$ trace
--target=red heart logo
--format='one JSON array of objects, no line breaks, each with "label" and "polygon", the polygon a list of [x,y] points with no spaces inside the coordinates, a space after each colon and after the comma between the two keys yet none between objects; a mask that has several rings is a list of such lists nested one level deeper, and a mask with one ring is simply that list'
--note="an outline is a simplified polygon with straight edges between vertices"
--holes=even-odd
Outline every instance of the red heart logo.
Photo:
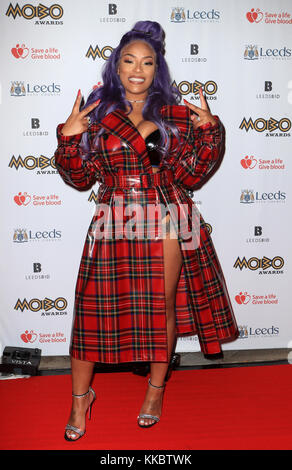
[{"label": "red heart logo", "polygon": [[20,198],[21,203],[24,204],[26,197],[26,196],[20,193],[21,194],[19,200]]},{"label": "red heart logo", "polygon": [[27,335],[28,334],[24,333],[22,334],[21,335],[21,339],[26,343],[28,343]]},{"label": "red heart logo", "polygon": [[246,15],[247,18],[249,22],[253,23],[254,21],[253,16],[252,18],[252,13],[250,12],[249,11]]},{"label": "red heart logo", "polygon": [[255,156],[245,156],[241,161],[241,163],[242,167],[246,169],[248,168],[252,169],[256,166],[257,162],[257,160],[253,157]]},{"label": "red heart logo", "polygon": [[246,157],[242,159],[240,163],[241,163],[242,167],[246,169],[249,167],[248,160],[248,156],[246,156]]},{"label": "red heart logo", "polygon": [[17,51],[16,47],[15,47],[11,49],[11,51],[14,57],[18,59],[19,58],[18,49]]},{"label": "red heart logo", "polygon": [[29,49],[27,47],[26,48],[24,43],[21,47],[21,48],[18,49],[18,52],[23,59],[27,57],[29,53]]},{"label": "red heart logo", "polygon": [[241,295],[236,295],[235,298],[236,301],[240,306],[242,303]]},{"label": "red heart logo", "polygon": [[237,303],[241,305],[242,304],[247,304],[250,300],[251,296],[247,294],[247,292],[244,293],[240,292],[239,294],[235,296],[235,299]]},{"label": "red heart logo", "polygon": [[254,20],[255,22],[258,16],[258,13],[254,11],[253,11],[251,15],[252,15],[252,17]]},{"label": "red heart logo", "polygon": [[19,205],[22,205],[22,203],[19,196],[21,193],[20,193],[14,197],[14,201]]}]

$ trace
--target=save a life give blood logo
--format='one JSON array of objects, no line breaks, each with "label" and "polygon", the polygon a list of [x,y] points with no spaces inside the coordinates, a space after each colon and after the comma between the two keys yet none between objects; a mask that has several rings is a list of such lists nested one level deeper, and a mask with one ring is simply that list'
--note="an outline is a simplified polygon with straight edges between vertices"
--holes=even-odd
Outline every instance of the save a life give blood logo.
[{"label": "save a life give blood logo", "polygon": [[248,292],[244,291],[246,292],[239,292],[235,297],[235,301],[236,301],[238,305],[246,305],[250,303],[254,305],[267,305],[271,304],[276,305],[279,303],[279,299],[276,294],[273,293],[269,294],[257,295],[253,294],[249,295]]},{"label": "save a life give blood logo", "polygon": [[60,59],[61,55],[58,49],[54,47],[33,47],[29,49],[24,43],[19,42],[15,46],[11,48],[11,52],[13,56],[17,59],[25,59],[28,57],[35,60],[53,60]]},{"label": "save a life give blood logo", "polygon": [[20,192],[18,194],[14,196],[14,201],[17,205],[22,206],[27,206],[31,201],[31,196],[25,192],[24,193]]},{"label": "save a life give blood logo", "polygon": [[24,45],[26,44],[19,45],[21,44],[16,44],[16,46],[11,49],[11,52],[14,57],[18,59],[20,58],[24,59],[28,56],[29,52],[29,49]]},{"label": "save a life give blood logo", "polygon": [[38,338],[38,343],[62,343],[67,341],[67,339],[64,333],[59,331],[50,333],[41,333],[37,334],[32,330],[25,330],[25,332],[20,335],[21,340],[25,343],[34,343]]},{"label": "save a life give blood logo", "polygon": [[270,11],[265,11],[264,13],[258,8],[253,8],[246,13],[246,18],[250,23],[255,24],[262,22],[266,24],[292,24],[292,16],[289,12],[281,10],[275,11],[276,10]]},{"label": "save a life give blood logo", "polygon": [[28,343],[33,343],[35,342],[37,338],[37,334],[32,330],[30,330],[30,333],[28,330],[24,330],[26,331],[20,335],[21,338],[23,342]]},{"label": "save a life give blood logo", "polygon": [[245,169],[250,168],[248,169],[253,169],[257,164],[257,160],[252,156],[245,156],[240,162],[243,168]]},{"label": "save a life give blood logo", "polygon": [[258,7],[256,10],[253,8],[248,12],[247,12],[246,16],[249,22],[252,23],[259,23],[263,18],[263,14]]},{"label": "save a life give blood logo", "polygon": [[39,195],[33,194],[32,196],[26,192],[19,192],[18,194],[14,196],[14,202],[19,206],[27,206],[32,202],[33,207],[34,206],[58,206],[62,204],[62,201],[59,196],[55,194],[43,195]]},{"label": "save a life give blood logo", "polygon": [[246,170],[251,170],[255,168],[259,170],[285,170],[285,164],[283,160],[279,158],[256,158],[253,156],[248,156],[248,155],[240,159],[240,161],[241,167]]}]

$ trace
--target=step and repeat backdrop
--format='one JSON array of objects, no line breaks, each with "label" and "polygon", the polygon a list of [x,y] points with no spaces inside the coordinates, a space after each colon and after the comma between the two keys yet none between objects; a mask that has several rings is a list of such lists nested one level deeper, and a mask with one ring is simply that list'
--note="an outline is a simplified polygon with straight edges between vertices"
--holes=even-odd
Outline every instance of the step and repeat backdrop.
[{"label": "step and repeat backdrop", "polygon": [[[101,84],[101,71],[120,38],[138,20],[156,20],[163,26],[166,34],[166,55],[173,81],[187,101],[200,105],[198,89],[203,86],[212,113],[219,115],[226,129],[226,151],[220,169],[193,197],[208,225],[224,271],[235,313],[240,329],[240,337],[234,342],[224,345],[223,349],[285,348],[290,344],[292,333],[292,312],[290,303],[291,275],[291,214],[292,8],[291,0],[146,0],[125,0],[113,3],[102,0],[61,0],[57,4],[48,0],[44,3],[2,0],[0,5],[1,101],[1,261],[0,354],[6,346],[41,348],[43,355],[67,355],[70,341],[76,279],[84,241],[96,202],[98,183],[88,192],[79,192],[65,185],[56,171],[53,157],[56,146],[56,126],[68,118],[79,87],[86,99],[92,88]],[[198,339],[194,336],[179,339],[176,351],[200,351]]]}]

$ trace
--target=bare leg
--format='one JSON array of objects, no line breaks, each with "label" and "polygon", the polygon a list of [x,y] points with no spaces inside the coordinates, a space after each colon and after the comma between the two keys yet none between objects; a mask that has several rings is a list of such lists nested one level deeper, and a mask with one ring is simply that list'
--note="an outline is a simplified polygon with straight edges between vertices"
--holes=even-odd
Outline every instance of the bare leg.
[{"label": "bare leg", "polygon": [[[83,361],[71,357],[72,383],[72,393],[78,395],[84,394],[88,391],[92,377],[95,362]],[[82,430],[86,429],[85,428],[85,420],[86,412],[93,399],[93,397],[91,393],[84,397],[80,398],[72,397],[72,405],[70,417],[68,423]],[[71,430],[66,431],[67,436],[71,439],[77,439],[79,436],[75,432]]]},{"label": "bare leg", "polygon": [[[177,284],[179,279],[182,263],[182,257],[178,240],[167,238],[163,240],[164,256],[164,268],[165,290],[166,313],[167,327],[168,363],[159,363],[152,362],[150,371],[151,373],[151,383],[154,385],[159,386],[163,385],[165,377],[173,350],[174,342],[176,338],[175,298],[176,296]],[[151,414],[160,418],[162,405],[163,389],[156,389],[150,386],[148,386],[144,402],[139,414]],[[143,418],[138,420],[140,424],[148,426],[154,422],[154,420]]]}]

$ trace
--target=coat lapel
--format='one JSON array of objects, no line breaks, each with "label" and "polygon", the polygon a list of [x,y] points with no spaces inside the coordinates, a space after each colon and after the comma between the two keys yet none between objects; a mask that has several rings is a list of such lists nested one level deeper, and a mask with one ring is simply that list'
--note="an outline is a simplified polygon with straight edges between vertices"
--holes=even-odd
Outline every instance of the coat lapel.
[{"label": "coat lapel", "polygon": [[137,129],[123,111],[117,110],[106,116],[100,123],[103,128],[111,133],[126,143],[138,156],[142,162],[143,166],[148,169],[151,167],[146,148],[145,142],[140,134]]},{"label": "coat lapel", "polygon": [[[152,172],[150,160],[146,148],[145,141],[135,126],[128,117],[123,110],[115,110],[104,117],[100,123],[100,126],[126,143],[126,145],[134,151],[141,162],[145,172]],[[184,106],[174,105],[166,105],[161,108],[161,116],[168,122],[174,125],[178,128],[180,135],[184,140],[188,140],[190,136],[192,128],[192,123],[190,119],[190,109]]]}]

